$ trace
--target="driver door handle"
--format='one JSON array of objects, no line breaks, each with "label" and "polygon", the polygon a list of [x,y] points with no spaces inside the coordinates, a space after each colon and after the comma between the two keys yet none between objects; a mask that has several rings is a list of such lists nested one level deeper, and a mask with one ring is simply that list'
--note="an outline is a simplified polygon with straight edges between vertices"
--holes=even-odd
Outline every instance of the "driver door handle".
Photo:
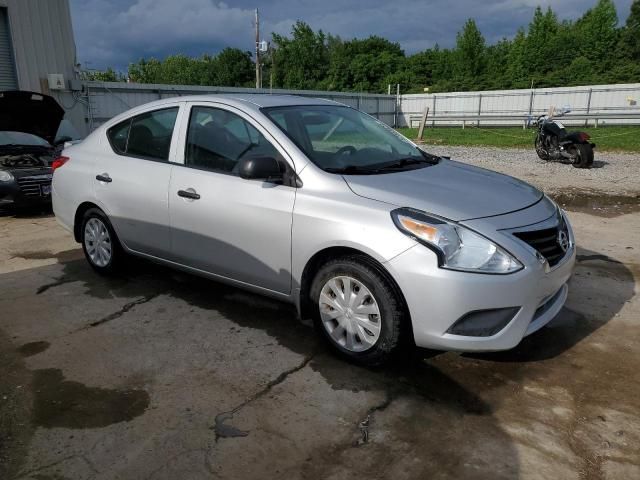
[{"label": "driver door handle", "polygon": [[109,173],[103,173],[95,176],[95,178],[99,181],[108,183],[112,182],[112,178],[107,174]]},{"label": "driver door handle", "polygon": [[189,199],[196,200],[200,199],[201,198],[199,194],[194,191],[196,190],[190,189],[188,190],[179,190],[177,193],[178,196]]}]

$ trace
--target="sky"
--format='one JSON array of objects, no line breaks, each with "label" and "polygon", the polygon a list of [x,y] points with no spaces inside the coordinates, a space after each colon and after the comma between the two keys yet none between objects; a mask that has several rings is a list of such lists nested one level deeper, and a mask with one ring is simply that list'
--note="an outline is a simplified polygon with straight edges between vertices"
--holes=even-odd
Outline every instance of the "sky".
[{"label": "sky", "polygon": [[[260,8],[261,39],[269,40],[272,32],[288,34],[294,21],[302,20],[316,30],[321,29],[345,39],[378,35],[399,43],[408,55],[438,44],[443,47],[454,46],[456,34],[468,18],[475,19],[487,42],[492,43],[504,37],[511,38],[519,27],[527,27],[536,6],[551,6],[561,19],[576,19],[595,4],[596,0],[327,0],[220,1],[216,0],[70,0],[78,57],[84,68],[99,69],[111,67],[125,72],[128,64],[144,57],[162,58],[179,53],[196,56],[206,53],[214,54],[228,46],[249,50],[254,50],[253,9]],[[621,23],[626,19],[632,0],[614,0]]]}]

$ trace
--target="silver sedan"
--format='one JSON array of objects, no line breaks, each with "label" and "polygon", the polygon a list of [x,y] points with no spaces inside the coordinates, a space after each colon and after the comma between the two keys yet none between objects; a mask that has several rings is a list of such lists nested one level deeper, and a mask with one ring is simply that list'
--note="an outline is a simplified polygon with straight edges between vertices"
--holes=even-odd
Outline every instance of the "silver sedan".
[{"label": "silver sedan", "polygon": [[312,318],[323,336],[335,350],[353,361],[369,365],[384,362],[405,340],[427,348],[481,351],[507,350],[554,318],[567,298],[567,286],[575,261],[575,240],[564,212],[540,191],[514,178],[430,155],[376,119],[351,107],[324,100],[272,95],[208,96],[169,98],[132,109],[99,127],[81,143],[67,148],[55,163],[52,198],[56,217],[82,245],[89,264],[99,273],[109,274],[125,263],[127,255],[135,255],[296,304],[302,318]]}]

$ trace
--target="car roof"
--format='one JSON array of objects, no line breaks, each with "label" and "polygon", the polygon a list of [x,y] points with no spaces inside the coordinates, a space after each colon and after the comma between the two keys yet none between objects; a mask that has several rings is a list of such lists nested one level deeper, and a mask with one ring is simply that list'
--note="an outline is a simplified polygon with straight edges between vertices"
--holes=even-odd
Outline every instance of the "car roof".
[{"label": "car roof", "polygon": [[320,98],[292,95],[255,94],[227,94],[223,95],[208,95],[204,97],[216,100],[222,97],[241,101],[247,103],[253,104],[259,108],[266,107],[292,106],[299,105],[334,105],[339,104],[334,101]]},{"label": "car roof", "polygon": [[182,101],[199,102],[215,102],[238,107],[242,107],[255,110],[265,107],[274,107],[304,105],[324,105],[343,106],[343,104],[334,101],[321,98],[291,95],[265,94],[218,94],[196,95],[188,95],[176,97],[169,97],[139,106],[136,110],[140,108],[148,109],[148,107],[159,107],[167,104]]}]

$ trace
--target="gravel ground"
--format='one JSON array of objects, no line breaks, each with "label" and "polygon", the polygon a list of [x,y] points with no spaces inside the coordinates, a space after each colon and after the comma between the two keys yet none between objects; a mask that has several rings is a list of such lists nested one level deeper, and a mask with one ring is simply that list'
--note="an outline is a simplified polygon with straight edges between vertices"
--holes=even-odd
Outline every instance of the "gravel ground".
[{"label": "gravel ground", "polygon": [[595,151],[594,169],[576,169],[570,165],[557,162],[546,162],[539,159],[533,149],[509,149],[486,147],[439,146],[425,145],[424,150],[434,154],[448,156],[453,159],[514,176],[534,185],[548,193],[554,194],[571,189],[575,191],[587,191],[592,194],[626,196],[637,197],[640,193],[640,154]]}]

